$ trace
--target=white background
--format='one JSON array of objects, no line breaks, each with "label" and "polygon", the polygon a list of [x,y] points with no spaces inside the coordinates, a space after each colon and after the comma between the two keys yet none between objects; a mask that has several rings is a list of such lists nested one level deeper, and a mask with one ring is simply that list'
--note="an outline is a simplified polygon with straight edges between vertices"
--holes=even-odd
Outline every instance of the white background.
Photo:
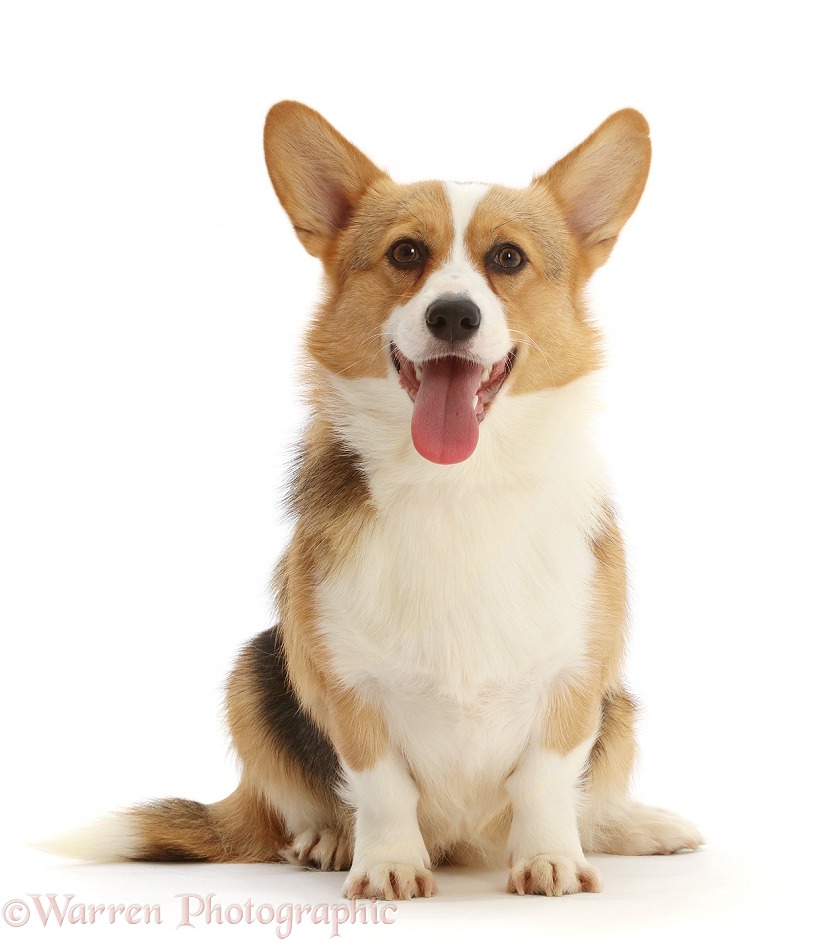
[{"label": "white background", "polygon": [[[452,925],[488,936],[522,932],[565,938],[683,938],[717,931],[819,933],[830,818],[832,598],[832,221],[832,54],[821,4],[473,3],[37,3],[5,5],[0,29],[2,292],[0,347],[2,648],[2,901],[29,893],[75,893],[86,902],[161,901],[173,931],[175,893],[214,892],[226,902],[336,902],[342,877],[275,867],[128,866],[113,869],[58,862],[21,846],[130,802],[171,794],[216,801],[235,785],[220,712],[224,677],[243,640],[270,624],[267,578],[287,536],[278,508],[281,480],[301,415],[294,376],[300,334],[317,296],[318,266],[297,243],[269,185],[260,150],[263,115],[281,97],[305,100],[401,181],[431,177],[525,185],[620,106],[638,107],[651,123],[655,160],[644,198],[590,295],[610,348],[605,441],[630,552],[633,624],[628,676],[644,707],[637,795],[695,819],[709,840],[702,852],[662,860],[597,858],[606,885],[601,896],[556,900],[505,898],[502,874],[441,873],[441,897],[399,906],[397,925],[372,932],[380,940],[442,933]],[[328,928],[314,925],[293,936],[327,939]],[[271,928],[249,926],[246,938],[272,938]],[[107,926],[100,938],[145,932]]]}]

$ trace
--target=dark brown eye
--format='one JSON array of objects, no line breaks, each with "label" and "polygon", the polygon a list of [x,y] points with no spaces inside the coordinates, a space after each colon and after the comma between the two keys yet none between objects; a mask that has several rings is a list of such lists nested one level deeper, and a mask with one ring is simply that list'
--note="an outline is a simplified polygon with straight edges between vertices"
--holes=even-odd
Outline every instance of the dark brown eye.
[{"label": "dark brown eye", "polygon": [[396,242],[391,246],[387,254],[389,259],[395,266],[403,268],[409,268],[421,264],[424,260],[424,253],[421,246],[417,243],[412,241],[403,239]]},{"label": "dark brown eye", "polygon": [[525,263],[526,259],[521,250],[511,244],[504,244],[494,251],[490,260],[492,266],[499,269],[507,271],[519,270]]}]

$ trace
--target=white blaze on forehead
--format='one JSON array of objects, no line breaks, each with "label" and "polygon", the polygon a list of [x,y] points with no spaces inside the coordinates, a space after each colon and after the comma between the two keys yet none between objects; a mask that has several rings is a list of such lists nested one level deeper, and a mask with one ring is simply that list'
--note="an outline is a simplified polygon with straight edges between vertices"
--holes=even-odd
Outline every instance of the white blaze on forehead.
[{"label": "white blaze on forehead", "polygon": [[448,182],[444,184],[451,209],[453,228],[453,240],[450,255],[446,261],[459,264],[473,261],[468,255],[465,245],[465,234],[477,204],[489,189],[488,185],[480,183],[460,183]]},{"label": "white blaze on forehead", "polygon": [[461,349],[463,353],[479,360],[486,365],[492,365],[505,356],[511,348],[510,336],[501,303],[481,271],[480,262],[467,251],[465,237],[478,203],[490,189],[490,185],[478,183],[444,183],[453,231],[452,243],[439,252],[440,265],[426,280],[419,291],[406,303],[394,307],[386,325],[387,333],[406,357],[417,363],[434,354],[438,344],[425,323],[426,310],[432,302],[445,295],[458,295],[466,297],[478,306],[481,316],[481,324],[472,339]]}]

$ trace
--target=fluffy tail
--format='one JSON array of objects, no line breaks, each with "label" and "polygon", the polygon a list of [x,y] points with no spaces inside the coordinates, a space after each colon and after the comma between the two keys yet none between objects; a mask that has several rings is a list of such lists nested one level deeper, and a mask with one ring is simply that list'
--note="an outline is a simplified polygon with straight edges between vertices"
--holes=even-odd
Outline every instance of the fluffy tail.
[{"label": "fluffy tail", "polygon": [[219,802],[207,805],[183,799],[166,799],[138,806],[110,816],[99,822],[36,845],[41,849],[58,855],[101,862],[124,861],[173,861],[262,862],[280,860],[289,842],[282,820],[263,798],[240,785],[230,796]]}]

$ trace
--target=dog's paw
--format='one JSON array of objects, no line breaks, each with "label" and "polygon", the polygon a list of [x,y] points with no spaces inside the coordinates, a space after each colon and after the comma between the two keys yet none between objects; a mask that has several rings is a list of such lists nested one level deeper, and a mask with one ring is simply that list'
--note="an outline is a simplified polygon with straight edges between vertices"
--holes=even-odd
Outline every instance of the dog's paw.
[{"label": "dog's paw", "polygon": [[583,892],[600,892],[600,878],[597,870],[582,859],[576,860],[568,856],[540,854],[529,858],[522,858],[514,863],[508,878],[507,891],[520,895],[534,895],[559,896]]},{"label": "dog's paw", "polygon": [[694,850],[704,843],[704,839],[694,825],[678,815],[664,809],[648,806],[635,802],[629,802],[593,824],[590,841],[584,841],[584,850],[629,856],[638,855],[664,855],[683,850]]},{"label": "dog's paw", "polygon": [[352,870],[344,884],[343,893],[348,899],[371,898],[391,900],[404,900],[416,897],[428,897],[437,892],[437,886],[432,872],[425,867],[402,863],[383,863],[363,868]]},{"label": "dog's paw", "polygon": [[350,840],[343,834],[335,830],[327,829],[308,829],[296,836],[291,846],[284,851],[284,858],[288,861],[312,869],[327,871],[347,870],[351,867],[352,847]]}]

